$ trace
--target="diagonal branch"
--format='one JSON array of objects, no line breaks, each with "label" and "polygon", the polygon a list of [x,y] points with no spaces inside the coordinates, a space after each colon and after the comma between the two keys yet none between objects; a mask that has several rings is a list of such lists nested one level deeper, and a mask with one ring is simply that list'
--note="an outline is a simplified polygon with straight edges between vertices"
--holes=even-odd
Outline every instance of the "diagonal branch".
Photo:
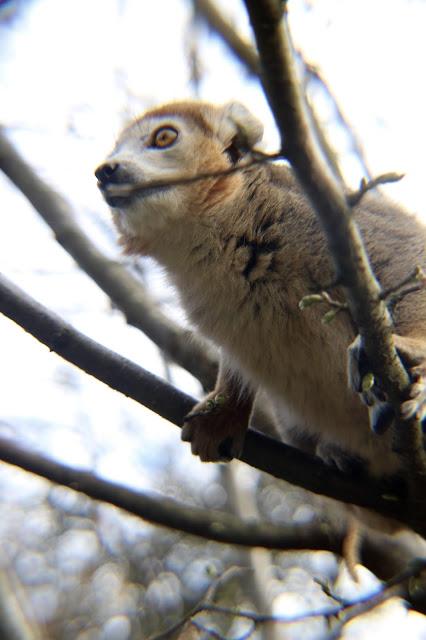
[{"label": "diagonal branch", "polygon": [[[351,210],[342,187],[334,178],[318,150],[311,132],[293,59],[293,50],[286,20],[282,13],[283,4],[277,0],[244,0],[255,36],[261,63],[262,83],[280,133],[283,148],[322,223],[333,259],[339,281],[344,288],[352,316],[362,337],[372,369],[380,380],[398,415],[401,401],[409,386],[409,378],[396,352],[392,338],[392,323],[386,304],[382,301],[380,287],[370,267],[360,234],[351,214]],[[401,455],[408,476],[413,480],[412,485],[423,486],[423,481],[426,476],[426,458],[423,448],[421,429],[417,420],[404,421],[398,420],[394,432],[395,446]]]},{"label": "diagonal branch", "polygon": [[[2,277],[0,281],[0,311],[65,359],[118,391],[142,404],[176,425],[181,426],[185,416],[194,404],[195,400],[128,360],[82,334]],[[250,429],[246,438],[243,452],[240,459],[251,466],[306,489],[342,501],[366,507],[388,516],[396,518],[413,527],[420,533],[425,531],[426,523],[415,521],[407,511],[404,497],[390,491],[386,484],[369,477],[355,479],[324,464],[321,460]]]},{"label": "diagonal branch", "polygon": [[57,462],[37,453],[31,452],[3,437],[0,437],[0,460],[77,491],[81,492],[94,499],[113,505],[154,524],[169,527],[193,535],[223,543],[279,549],[303,549],[340,551],[342,539],[340,535],[323,528],[306,525],[291,524],[281,527],[272,524],[241,520],[232,514],[193,507],[159,495],[148,495],[98,477],[90,472],[78,470],[62,463]]},{"label": "diagonal branch", "polygon": [[142,284],[126,270],[122,264],[105,256],[89,238],[77,223],[72,206],[36,174],[7,139],[0,126],[0,168],[12,182],[27,198],[55,234],[55,238],[77,263],[98,285],[124,314],[128,323],[141,330],[166,353],[169,358],[197,377],[206,389],[213,389],[217,366],[216,359],[199,343],[194,339],[191,332],[178,326],[159,310],[151,298],[144,292]]},{"label": "diagonal branch", "polygon": [[256,50],[245,40],[239,35],[232,24],[217,8],[212,0],[193,0],[194,7],[197,14],[203,18],[214,32],[218,34],[234,55],[243,65],[250,74],[254,76],[258,76],[260,71],[258,56]]}]

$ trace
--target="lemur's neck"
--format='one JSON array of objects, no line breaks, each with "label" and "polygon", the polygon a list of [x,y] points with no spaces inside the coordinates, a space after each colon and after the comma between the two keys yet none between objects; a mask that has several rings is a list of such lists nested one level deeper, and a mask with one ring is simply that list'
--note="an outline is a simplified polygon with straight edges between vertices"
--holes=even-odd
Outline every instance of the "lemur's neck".
[{"label": "lemur's neck", "polygon": [[[252,246],[257,241],[268,243],[271,250],[276,247],[272,237],[279,234],[276,226],[283,208],[280,196],[280,189],[271,183],[267,167],[254,166],[240,172],[238,189],[231,190],[218,184],[210,184],[207,190],[199,190],[199,196],[190,205],[184,215],[178,216],[169,223],[166,233],[162,234],[161,243],[154,243],[151,254],[174,276],[181,277],[188,283],[193,277],[198,278],[201,271],[209,270],[228,260],[230,251],[235,253],[239,248]],[[220,198],[221,189],[225,197]],[[271,195],[273,202],[271,207]]]}]

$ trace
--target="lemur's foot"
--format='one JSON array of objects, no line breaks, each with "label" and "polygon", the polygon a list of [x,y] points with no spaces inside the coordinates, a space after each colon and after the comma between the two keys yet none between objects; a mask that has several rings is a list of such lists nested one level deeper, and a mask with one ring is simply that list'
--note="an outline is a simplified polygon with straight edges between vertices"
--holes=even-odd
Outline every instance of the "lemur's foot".
[{"label": "lemur's foot", "polygon": [[[386,395],[377,379],[372,375],[360,335],[357,337],[348,348],[348,378],[350,387],[361,396],[362,401],[368,406],[371,427],[374,432],[380,434],[385,432],[392,424],[395,417],[394,409],[387,401]],[[411,382],[407,398],[401,405],[401,414],[404,420],[415,416],[420,420],[426,417],[426,342],[421,339],[402,336],[394,334],[393,339],[399,355],[410,376]]]},{"label": "lemur's foot", "polygon": [[229,401],[226,395],[214,390],[206,398],[196,405],[185,418],[181,436],[182,440],[191,443],[192,454],[199,456],[201,460],[205,462],[228,461],[240,455],[242,450],[250,413],[244,405],[237,405]]},{"label": "lemur's foot", "polygon": [[394,335],[395,345],[404,364],[408,369],[410,377],[411,383],[408,394],[408,399],[404,401],[401,407],[401,414],[404,419],[415,418],[421,421],[426,417],[426,342],[421,339]]}]

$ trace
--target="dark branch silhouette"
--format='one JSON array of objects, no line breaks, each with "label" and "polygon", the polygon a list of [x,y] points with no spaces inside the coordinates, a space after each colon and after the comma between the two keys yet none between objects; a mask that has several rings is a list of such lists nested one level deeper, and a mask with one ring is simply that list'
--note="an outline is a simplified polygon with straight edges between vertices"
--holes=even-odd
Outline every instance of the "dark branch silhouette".
[{"label": "dark branch silhouette", "polygon": [[325,549],[339,553],[341,546],[341,535],[326,529],[304,524],[289,524],[284,527],[277,526],[270,523],[260,523],[244,521],[231,514],[188,506],[160,495],[148,495],[100,478],[89,472],[78,470],[50,459],[40,454],[28,451],[4,437],[0,437],[0,459],[51,481],[81,492],[94,499],[113,505],[154,524],[169,527],[193,535],[223,543],[279,549]]}]

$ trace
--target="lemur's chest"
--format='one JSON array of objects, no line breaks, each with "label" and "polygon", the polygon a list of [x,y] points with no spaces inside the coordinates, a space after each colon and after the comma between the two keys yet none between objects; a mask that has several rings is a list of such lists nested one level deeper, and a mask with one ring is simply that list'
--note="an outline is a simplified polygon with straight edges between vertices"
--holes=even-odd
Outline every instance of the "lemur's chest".
[{"label": "lemur's chest", "polygon": [[300,274],[295,278],[291,257],[285,256],[279,251],[276,242],[243,241],[239,238],[234,238],[226,244],[222,253],[213,260],[206,260],[177,283],[185,307],[190,319],[201,332],[222,348],[241,370],[251,379],[282,395],[291,396],[299,394],[300,380],[324,377],[324,361],[328,356],[325,334],[329,331],[332,341],[332,330],[324,328],[317,313],[302,312],[299,307],[299,301],[308,290],[308,281],[301,281]]}]

